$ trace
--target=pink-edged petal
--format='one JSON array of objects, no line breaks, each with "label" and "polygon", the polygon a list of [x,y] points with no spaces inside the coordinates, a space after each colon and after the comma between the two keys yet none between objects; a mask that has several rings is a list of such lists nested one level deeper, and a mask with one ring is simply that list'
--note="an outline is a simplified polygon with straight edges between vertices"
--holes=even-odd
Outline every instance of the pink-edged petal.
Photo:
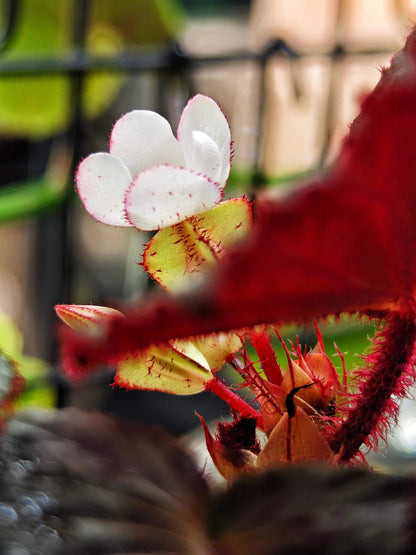
[{"label": "pink-edged petal", "polygon": [[89,156],[81,162],[78,168],[76,179],[77,187],[79,195],[87,211],[97,220],[108,225],[124,227],[131,226],[131,223],[126,219],[124,211],[124,201],[125,195],[132,181],[132,177],[128,169],[122,161],[117,157],[107,153],[97,153]]},{"label": "pink-edged petal", "polygon": [[144,169],[163,164],[168,164],[176,166],[183,166],[185,162],[181,147],[172,132],[170,125],[167,120],[155,112],[144,110],[134,110],[121,117],[114,126],[110,138],[110,152],[122,159],[134,177]]},{"label": "pink-edged petal", "polygon": [[221,152],[217,144],[205,133],[201,131],[193,131],[192,134],[193,143],[192,147],[192,151],[190,155],[190,161],[187,165],[188,169],[195,170],[207,176],[214,181],[222,181],[222,169],[223,165]]},{"label": "pink-edged petal", "polygon": [[231,135],[228,123],[222,111],[215,101],[206,96],[198,94],[190,100],[184,108],[178,129],[178,138],[183,150],[188,168],[197,171],[203,172],[202,168],[194,167],[191,166],[194,149],[194,131],[200,131],[208,135],[217,146],[221,156],[221,170],[217,180],[221,186],[224,186],[228,177],[230,169],[231,151]]},{"label": "pink-edged petal", "polygon": [[189,217],[205,211],[213,207],[221,201],[222,191],[218,184],[203,175],[185,169],[168,166],[159,166],[140,173],[132,184],[126,195],[125,211],[131,224],[142,230],[151,230],[160,229],[181,222]]}]

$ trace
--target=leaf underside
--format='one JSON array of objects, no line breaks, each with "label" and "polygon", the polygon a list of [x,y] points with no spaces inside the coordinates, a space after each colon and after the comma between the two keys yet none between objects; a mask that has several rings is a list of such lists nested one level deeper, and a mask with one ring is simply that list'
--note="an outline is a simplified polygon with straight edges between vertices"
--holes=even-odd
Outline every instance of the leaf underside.
[{"label": "leaf underside", "polygon": [[239,480],[225,492],[210,491],[180,442],[159,429],[118,422],[110,418],[71,409],[55,413],[34,411],[21,415],[11,424],[7,435],[0,439],[0,458],[3,464],[0,479],[0,553],[35,553],[53,555],[119,554],[123,553],[140,554],[217,555],[328,554],[343,553],[347,555],[375,554],[404,555],[415,551],[414,497],[415,479],[357,471],[312,467],[287,467]]},{"label": "leaf underside", "polygon": [[203,391],[207,382],[212,379],[212,375],[204,358],[198,350],[190,343],[182,342],[185,349],[165,348],[159,348],[155,346],[150,349],[133,355],[120,362],[115,380],[116,385],[130,389],[155,390],[173,394],[188,395]]}]

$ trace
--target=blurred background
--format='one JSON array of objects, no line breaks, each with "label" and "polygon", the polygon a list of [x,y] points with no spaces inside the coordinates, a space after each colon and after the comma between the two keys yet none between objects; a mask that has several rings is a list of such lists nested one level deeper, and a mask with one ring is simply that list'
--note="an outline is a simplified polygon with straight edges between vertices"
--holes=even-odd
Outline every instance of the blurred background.
[{"label": "blurred background", "polygon": [[[228,411],[209,394],[188,398],[176,398],[157,393],[116,391],[109,388],[114,372],[103,371],[80,383],[68,384],[56,364],[55,332],[57,323],[53,308],[55,303],[100,304],[118,305],[142,298],[151,286],[138,263],[149,236],[132,229],[114,229],[98,223],[85,213],[74,190],[74,171],[81,158],[92,152],[105,150],[112,125],[124,113],[133,109],[152,109],[167,117],[175,131],[179,116],[189,97],[200,91],[214,98],[221,106],[231,126],[235,155],[226,195],[233,196],[267,187],[271,193],[331,163],[362,99],[379,79],[379,70],[402,44],[416,18],[416,0],[108,0],[1,0],[0,11],[0,347],[17,358],[29,384],[22,402],[50,406],[74,405],[102,410],[148,423],[161,423],[177,434],[196,426],[195,408],[208,420]],[[360,361],[352,355],[364,350],[370,327],[342,321],[325,331],[329,350],[334,340],[347,355],[348,368]],[[416,456],[416,430],[404,446],[397,440],[396,449]],[[308,330],[301,330],[305,341],[314,341]]]}]

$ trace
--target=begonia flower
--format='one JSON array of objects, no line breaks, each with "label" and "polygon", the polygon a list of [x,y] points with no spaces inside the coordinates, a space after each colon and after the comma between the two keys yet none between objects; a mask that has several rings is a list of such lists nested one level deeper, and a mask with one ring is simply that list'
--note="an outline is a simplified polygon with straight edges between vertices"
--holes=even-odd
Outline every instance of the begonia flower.
[{"label": "begonia flower", "polygon": [[110,153],[94,153],[82,161],[78,169],[76,179],[79,195],[86,209],[96,220],[109,225],[125,227],[133,226],[141,230],[156,230],[170,226],[210,209],[221,201],[224,187],[230,172],[231,146],[230,130],[226,119],[218,105],[209,97],[199,94],[189,101],[183,111],[179,124],[176,139],[167,120],[155,112],[144,110],[134,110],[121,117],[114,126],[110,138]]},{"label": "begonia flower", "polygon": [[[143,255],[143,265],[153,279],[172,292],[179,292],[198,283],[205,270],[213,266],[229,247],[247,236],[252,226],[251,204],[245,199],[231,199],[217,206],[230,171],[231,137],[227,121],[216,103],[206,96],[196,95],[185,107],[178,129],[178,139],[174,138],[169,123],[157,113],[137,110],[124,115],[114,126],[110,140],[110,153],[99,153],[91,155],[80,164],[77,175],[77,184],[80,196],[87,210],[99,221],[112,225],[126,226],[131,225],[143,230],[163,228],[152,238]],[[128,388],[155,389],[171,393],[186,394],[203,390],[206,382],[212,378],[211,372],[221,368],[227,356],[241,347],[241,338],[234,334],[217,334],[209,338],[200,338],[198,348],[189,342],[178,342],[160,350],[154,345],[144,350],[135,350],[116,361],[118,368],[115,384]],[[99,336],[117,315],[113,310],[105,307],[72,305],[56,305],[56,312],[65,323],[84,336]]]}]

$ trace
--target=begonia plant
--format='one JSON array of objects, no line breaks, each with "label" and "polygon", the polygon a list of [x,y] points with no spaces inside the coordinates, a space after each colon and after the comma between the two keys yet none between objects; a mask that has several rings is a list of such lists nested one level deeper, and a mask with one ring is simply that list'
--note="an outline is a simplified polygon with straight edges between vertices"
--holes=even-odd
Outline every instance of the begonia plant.
[{"label": "begonia plant", "polygon": [[[414,377],[416,334],[416,227],[414,213],[416,199],[416,30],[411,33],[405,46],[385,69],[375,90],[366,97],[334,164],[324,173],[312,179],[282,199],[256,198],[254,228],[245,241],[233,247],[218,261],[211,281],[180,297],[165,294],[125,313],[124,318],[111,318],[98,338],[61,329],[62,363],[72,374],[81,376],[100,363],[118,363],[138,352],[175,341],[231,331],[252,341],[264,371],[260,374],[244,348],[242,353],[229,353],[225,358],[241,375],[256,397],[245,401],[223,383],[221,395],[232,407],[233,423],[220,425],[214,439],[204,425],[209,450],[222,474],[230,481],[243,472],[251,472],[285,462],[322,460],[335,464],[351,464],[361,458],[363,445],[375,446],[389,425],[389,418],[397,415],[397,399],[404,396]],[[218,136],[200,142],[199,138],[210,115],[202,116],[212,101],[206,101],[191,135],[195,158],[209,160],[203,168],[216,167],[216,175],[197,176],[194,164],[181,171],[160,165],[144,171],[141,166],[128,171],[120,162],[110,162],[114,177],[122,175],[122,195],[113,193],[113,186],[106,189],[105,206],[116,205],[119,223],[139,225],[153,213],[158,214],[154,229],[196,214],[187,204],[174,215],[166,216],[169,205],[152,209],[152,187],[160,185],[167,202],[171,185],[158,178],[170,175],[174,187],[185,174],[183,190],[190,191],[192,174],[197,191],[214,191],[213,183],[220,176],[228,176],[213,163],[220,159],[212,142],[223,152]],[[275,326],[288,322],[304,323],[342,313],[354,314],[380,322],[371,353],[363,355],[363,365],[354,373],[354,388],[348,391],[346,382],[341,383],[318,335],[318,349],[305,353],[297,342],[291,355],[284,341],[280,341],[288,356],[286,373],[277,364],[270,338]],[[81,190],[88,159],[78,174],[78,185],[88,210],[101,174],[94,159],[91,185],[86,196]],[[206,193],[212,200],[194,205],[201,210],[220,201],[220,195]],[[267,434],[262,450],[255,436],[256,428]],[[188,105],[178,130],[181,149],[181,126],[195,99]],[[167,158],[151,160],[155,164],[172,162]],[[172,368],[178,380],[189,379]],[[132,144],[127,148],[129,164]],[[209,379],[204,388],[211,390]]]},{"label": "begonia plant", "polygon": [[[230,171],[231,149],[231,136],[227,121],[217,104],[207,96],[197,95],[185,107],[180,122],[176,140],[167,121],[155,112],[136,110],[125,115],[115,124],[110,137],[110,153],[92,154],[80,164],[77,174],[77,187],[84,206],[98,221],[115,226],[133,226],[141,230],[160,229],[147,246],[143,256],[143,266],[164,289],[176,293],[197,282],[204,276],[204,271],[216,264],[229,247],[246,236],[252,227],[251,205],[247,200],[238,198],[221,202],[222,192]],[[176,394],[194,394],[209,388],[222,392],[224,388],[212,372],[221,368],[229,355],[241,347],[240,337],[235,334],[218,334],[214,337],[193,341],[173,341],[161,348],[154,346],[146,350],[135,351],[119,360],[115,383],[122,387],[158,390]],[[123,318],[123,313],[112,308],[90,305],[57,305],[56,310],[59,317],[73,329],[87,336],[101,336],[110,320]]]}]

